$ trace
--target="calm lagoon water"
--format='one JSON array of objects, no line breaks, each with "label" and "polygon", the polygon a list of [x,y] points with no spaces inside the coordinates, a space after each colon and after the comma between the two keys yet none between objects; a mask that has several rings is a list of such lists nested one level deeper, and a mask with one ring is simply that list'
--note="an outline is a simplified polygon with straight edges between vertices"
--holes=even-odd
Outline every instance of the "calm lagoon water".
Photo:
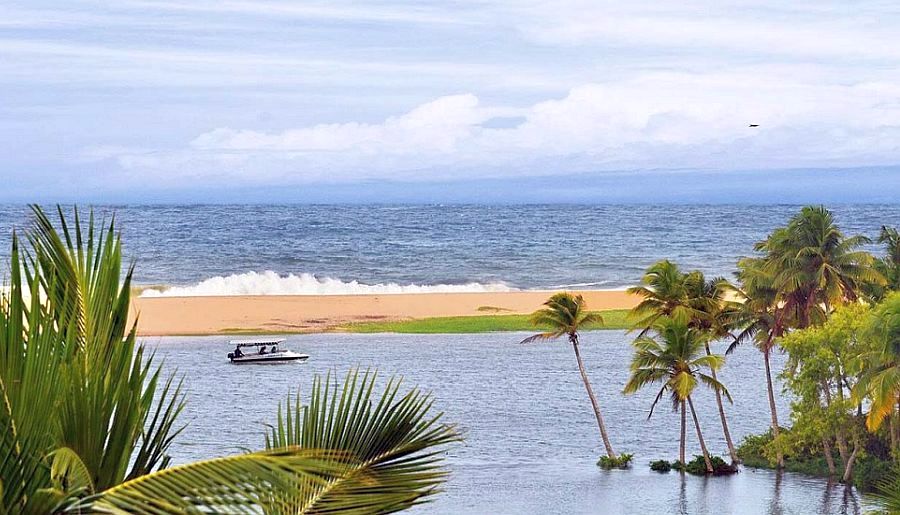
[{"label": "calm lagoon water", "polygon": [[[434,393],[437,408],[460,427],[467,440],[447,453],[452,476],[436,502],[417,509],[417,513],[680,513],[701,514],[750,513],[793,514],[863,513],[865,502],[853,489],[801,475],[749,469],[730,477],[702,478],[650,472],[647,462],[657,458],[675,459],[678,451],[678,417],[663,404],[648,421],[647,414],[654,392],[647,391],[631,396],[622,396],[630,354],[629,337],[619,330],[584,333],[584,356],[616,450],[635,454],[634,468],[628,471],[602,471],[594,463],[603,452],[596,426],[570,347],[561,342],[516,346],[525,333],[499,333],[475,335],[305,335],[288,337],[287,347],[312,355],[308,363],[282,366],[233,366],[225,359],[228,337],[144,338],[165,362],[165,366],[185,375],[190,397],[184,419],[191,423],[172,448],[176,463],[233,453],[239,447],[261,448],[265,423],[273,421],[277,405],[288,392],[309,387],[313,374],[334,370],[342,375],[352,366],[377,368],[383,376],[402,374],[407,385],[417,385]],[[721,378],[730,388],[736,404],[728,409],[734,438],[766,430],[768,418],[761,354],[748,346],[731,356]],[[700,390],[695,401],[710,450],[723,456],[726,451],[712,393]],[[693,433],[688,433],[689,452],[700,452]],[[781,415],[786,418],[788,400],[781,395],[778,400]],[[781,356],[775,357],[775,370],[781,369]]]}]

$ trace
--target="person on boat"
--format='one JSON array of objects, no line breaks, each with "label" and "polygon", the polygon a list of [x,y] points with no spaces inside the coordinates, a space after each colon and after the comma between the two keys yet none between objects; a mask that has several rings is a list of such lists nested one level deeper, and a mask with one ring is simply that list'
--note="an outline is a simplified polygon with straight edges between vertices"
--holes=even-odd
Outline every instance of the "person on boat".
[{"label": "person on boat", "polygon": [[259,353],[260,354],[267,354],[267,347],[264,345],[260,348]]},{"label": "person on boat", "polygon": [[236,357],[241,357],[243,356],[243,352],[241,350],[239,345],[237,345],[233,354],[235,358]]},{"label": "person on boat", "polygon": [[275,345],[273,345],[270,351],[270,353],[276,353],[277,351],[277,346]]}]

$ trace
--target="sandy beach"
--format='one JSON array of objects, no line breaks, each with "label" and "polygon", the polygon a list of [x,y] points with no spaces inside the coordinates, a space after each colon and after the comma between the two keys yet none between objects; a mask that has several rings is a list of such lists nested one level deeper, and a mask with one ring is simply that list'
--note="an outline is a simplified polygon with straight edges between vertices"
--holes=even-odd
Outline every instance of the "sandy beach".
[{"label": "sandy beach", "polygon": [[[390,294],[386,295],[270,296],[136,297],[132,299],[132,317],[139,316],[138,330],[141,336],[198,335],[243,332],[319,332],[331,330],[345,324],[356,322],[413,319],[434,317],[529,313],[539,308],[552,292],[528,291],[524,292]],[[622,309],[631,308],[639,301],[624,291],[603,290],[582,291],[591,310]]]}]

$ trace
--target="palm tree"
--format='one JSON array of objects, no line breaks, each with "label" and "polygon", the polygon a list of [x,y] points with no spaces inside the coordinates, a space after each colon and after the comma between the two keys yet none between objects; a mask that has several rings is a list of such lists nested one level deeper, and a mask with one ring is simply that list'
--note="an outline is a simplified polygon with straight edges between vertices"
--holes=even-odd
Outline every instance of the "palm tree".
[{"label": "palm tree", "polygon": [[642,278],[641,285],[631,287],[626,290],[629,294],[641,296],[643,300],[631,310],[629,317],[635,319],[633,326],[642,330],[639,336],[644,336],[654,325],[659,318],[664,317],[677,318],[685,321],[690,320],[696,316],[690,301],[690,291],[689,286],[686,282],[686,275],[680,270],[676,264],[668,260],[662,260],[650,266]]},{"label": "palm tree", "polygon": [[806,206],[790,220],[787,226],[776,230],[765,240],[757,243],[756,249],[765,253],[765,264],[774,276],[774,284],[784,310],[796,316],[796,328],[803,328],[823,322],[829,311],[838,304],[856,301],[867,284],[884,284],[885,280],[875,268],[873,255],[856,249],[869,242],[868,238],[860,235],[845,237],[835,223],[832,213],[822,206]]},{"label": "palm tree", "polygon": [[[688,274],[687,284],[690,292],[691,305],[695,315],[688,324],[706,336],[704,340],[704,348],[707,355],[712,355],[709,341],[727,338],[734,339],[731,330],[736,320],[739,308],[735,302],[727,299],[726,294],[734,290],[734,286],[724,278],[718,277],[707,280],[701,272],[695,271]],[[719,415],[730,456],[733,464],[741,462],[739,458],[730,433],[721,393],[718,389],[714,389]],[[711,368],[710,373],[713,379],[718,380],[716,368]]]},{"label": "palm tree", "polygon": [[[785,334],[786,328],[790,322],[786,317],[788,313],[779,302],[774,277],[762,258],[745,258],[738,263],[738,275],[741,285],[736,290],[739,300],[735,324],[743,328],[726,351],[728,355],[739,345],[749,341],[753,342],[763,355],[773,437],[778,438],[780,431],[771,370],[771,354],[779,338]],[[784,467],[783,456],[779,450],[776,459],[777,467]]]},{"label": "palm tree", "polygon": [[883,257],[875,261],[875,268],[885,279],[884,285],[872,284],[867,285],[867,291],[872,298],[876,301],[881,301],[890,291],[900,291],[900,232],[895,228],[882,226],[878,239],[878,243],[884,244],[886,252]]},{"label": "palm tree", "polygon": [[706,369],[715,370],[722,366],[724,360],[723,356],[704,353],[705,335],[681,321],[668,318],[661,318],[655,327],[659,340],[649,336],[638,337],[634,343],[635,353],[631,366],[632,373],[624,389],[624,393],[631,394],[650,384],[662,384],[651,407],[648,417],[652,416],[653,410],[665,393],[669,393],[675,410],[680,410],[681,416],[680,450],[679,457],[680,463],[685,464],[686,406],[690,408],[691,413],[708,472],[713,472],[713,468],[691,397],[697,385],[701,382],[710,388],[723,394],[731,401],[730,394],[721,382],[702,372]]},{"label": "palm tree", "polygon": [[[414,391],[397,400],[396,388],[389,387],[375,409],[366,396],[348,412],[330,413],[320,427],[342,432],[392,433],[392,441],[369,440],[379,457],[363,459],[350,450],[289,445],[169,468],[168,448],[183,428],[176,422],[184,406],[181,384],[174,376],[164,377],[136,339],[135,326],[127,323],[130,292],[131,269],[121,278],[121,243],[111,221],[105,230],[95,232],[92,216],[85,233],[77,214],[72,228],[59,210],[60,234],[40,208],[34,207],[35,223],[29,234],[30,247],[25,255],[19,248],[19,239],[13,235],[7,290],[0,295],[0,485],[0,513],[120,512],[137,513],[253,512],[278,513],[282,505],[271,503],[273,491],[305,502],[293,513],[354,511],[364,504],[373,511],[393,512],[429,499],[444,476],[435,450],[457,438],[454,430],[428,413],[431,401]],[[337,394],[315,394],[329,405]],[[352,399],[356,391],[347,381],[343,390]]]},{"label": "palm tree", "polygon": [[555,339],[566,336],[571,344],[574,351],[581,377],[591,402],[600,432],[602,440],[609,458],[615,460],[616,456],[609,439],[598,401],[594,393],[583,363],[579,347],[579,338],[578,331],[588,324],[595,323],[602,323],[602,318],[598,313],[587,311],[586,304],[582,296],[564,292],[553,295],[543,304],[547,307],[537,311],[531,315],[530,320],[533,325],[538,326],[548,327],[548,330],[525,339],[521,343],[528,343],[538,340],[544,340]]},{"label": "palm tree", "polygon": [[872,315],[872,321],[867,333],[876,343],[876,350],[864,358],[867,364],[854,392],[854,397],[858,399],[866,397],[870,400],[871,404],[866,423],[871,432],[879,428],[884,419],[895,413],[900,405],[900,292],[894,292],[875,308]]},{"label": "palm tree", "polygon": [[[689,326],[709,334],[711,339],[719,339],[731,336],[730,325],[734,320],[735,303],[726,300],[725,294],[733,288],[725,278],[706,279],[703,273],[697,270],[686,273],[682,273],[675,263],[665,260],[656,263],[649,268],[642,279],[642,285],[630,288],[628,292],[644,298],[631,312],[630,317],[639,319],[634,325],[634,329],[641,329],[639,336],[644,336],[650,331],[659,319],[663,317],[675,318],[686,322]],[[738,463],[739,459],[730,433],[721,394],[716,390],[716,398],[719,415],[732,463]],[[706,353],[711,354],[708,340],[705,344]],[[711,370],[712,377],[716,380],[716,370]]]}]

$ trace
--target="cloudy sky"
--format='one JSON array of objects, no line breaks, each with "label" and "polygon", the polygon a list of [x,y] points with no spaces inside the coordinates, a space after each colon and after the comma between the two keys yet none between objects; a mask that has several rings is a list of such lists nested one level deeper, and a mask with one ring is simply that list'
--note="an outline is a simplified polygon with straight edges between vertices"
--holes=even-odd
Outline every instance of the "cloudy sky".
[{"label": "cloudy sky", "polygon": [[484,183],[514,198],[524,187],[541,188],[554,180],[638,192],[652,183],[679,183],[714,184],[733,192],[750,184],[795,177],[797,190],[845,184],[862,199],[889,200],[900,191],[900,3],[889,1],[632,2],[495,0],[442,2],[309,2],[274,0],[118,0],[114,2],[6,0],[0,4],[0,194],[0,201],[84,198],[110,200],[235,199],[244,191],[290,199],[289,192],[369,198],[373,185],[400,184],[399,190],[435,196],[446,188],[474,192]]}]

